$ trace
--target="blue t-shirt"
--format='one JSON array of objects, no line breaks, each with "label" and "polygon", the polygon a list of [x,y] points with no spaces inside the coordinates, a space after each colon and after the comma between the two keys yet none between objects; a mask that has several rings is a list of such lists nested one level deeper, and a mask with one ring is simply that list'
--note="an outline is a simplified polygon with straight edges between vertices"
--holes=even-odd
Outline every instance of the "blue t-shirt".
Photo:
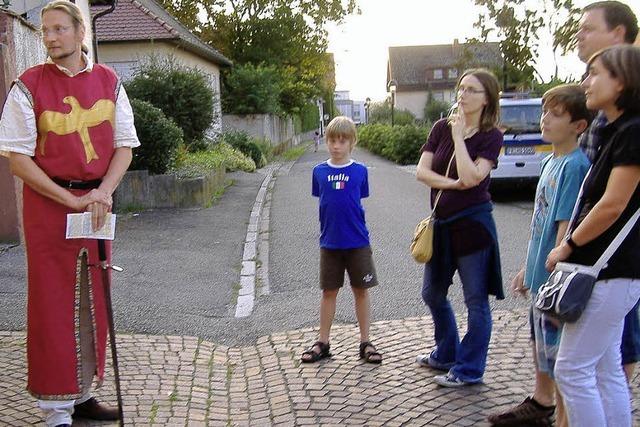
[{"label": "blue t-shirt", "polygon": [[360,163],[351,160],[345,165],[334,166],[328,160],[315,166],[313,170],[312,187],[312,195],[319,198],[319,217],[321,229],[320,242],[320,247],[328,249],[351,249],[369,246],[369,234],[366,226],[364,209],[361,203],[361,198],[369,197],[368,174],[367,167]]},{"label": "blue t-shirt", "polygon": [[556,157],[552,154],[545,158],[542,163],[542,169],[536,191],[535,203],[531,226],[531,235],[528,248],[524,282],[525,287],[530,288],[531,292],[536,293],[541,285],[548,279],[549,275],[545,268],[545,262],[550,251],[555,247],[558,229],[558,222],[571,220],[571,216],[581,185],[590,165],[588,158],[579,148],[566,155]]}]

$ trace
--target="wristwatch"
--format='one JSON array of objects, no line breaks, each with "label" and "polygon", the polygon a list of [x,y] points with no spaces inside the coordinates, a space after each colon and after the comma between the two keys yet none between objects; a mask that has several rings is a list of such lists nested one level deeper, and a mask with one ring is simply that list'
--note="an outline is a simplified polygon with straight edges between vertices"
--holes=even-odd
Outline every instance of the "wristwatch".
[{"label": "wristwatch", "polygon": [[567,244],[572,250],[576,250],[578,247],[578,246],[573,240],[570,233],[564,239]]}]

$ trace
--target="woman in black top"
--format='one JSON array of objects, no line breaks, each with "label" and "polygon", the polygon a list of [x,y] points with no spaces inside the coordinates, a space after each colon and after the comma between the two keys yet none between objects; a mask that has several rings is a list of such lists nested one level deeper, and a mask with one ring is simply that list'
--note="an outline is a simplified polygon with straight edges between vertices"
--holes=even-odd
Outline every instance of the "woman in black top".
[{"label": "woman in black top", "polygon": [[[607,118],[607,125],[602,129],[600,149],[590,172],[585,179],[578,218],[564,242],[550,252],[546,267],[550,272],[560,260],[586,265],[593,265],[621,229],[640,206],[640,54],[640,48],[626,45],[613,47],[596,53],[589,61],[588,75],[583,84],[587,98],[587,106],[593,110],[601,110]],[[555,368],[556,380],[564,398],[571,426],[631,426],[631,410],[627,383],[621,364],[620,347],[624,318],[640,298],[640,227],[637,223],[600,273],[587,307],[579,320],[564,326]]]}]

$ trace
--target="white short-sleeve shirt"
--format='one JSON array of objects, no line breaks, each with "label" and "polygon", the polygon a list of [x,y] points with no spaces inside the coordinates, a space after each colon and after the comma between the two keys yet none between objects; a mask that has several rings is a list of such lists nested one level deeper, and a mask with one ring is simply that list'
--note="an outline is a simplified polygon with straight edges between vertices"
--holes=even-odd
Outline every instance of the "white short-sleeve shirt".
[{"label": "white short-sleeve shirt", "polygon": [[[13,85],[7,96],[0,120],[0,155],[8,157],[10,152],[20,153],[29,156],[35,156],[37,133],[37,126],[34,111],[26,95],[17,85]],[[114,135],[114,148],[127,147],[133,148],[140,145],[135,128],[132,109],[124,87],[120,87],[116,101]],[[83,58],[87,66],[78,73],[91,72],[93,65],[91,60],[83,54]],[[60,70],[73,77],[73,74],[63,67],[57,66]]]}]

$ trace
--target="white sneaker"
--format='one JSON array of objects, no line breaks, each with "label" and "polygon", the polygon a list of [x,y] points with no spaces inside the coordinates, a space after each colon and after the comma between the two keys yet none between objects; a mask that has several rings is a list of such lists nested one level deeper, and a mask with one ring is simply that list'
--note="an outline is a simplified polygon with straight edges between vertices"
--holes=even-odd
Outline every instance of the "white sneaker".
[{"label": "white sneaker", "polygon": [[458,378],[451,374],[447,374],[445,375],[439,375],[434,377],[435,382],[439,385],[444,387],[455,388],[473,384],[471,383],[467,383]]}]

